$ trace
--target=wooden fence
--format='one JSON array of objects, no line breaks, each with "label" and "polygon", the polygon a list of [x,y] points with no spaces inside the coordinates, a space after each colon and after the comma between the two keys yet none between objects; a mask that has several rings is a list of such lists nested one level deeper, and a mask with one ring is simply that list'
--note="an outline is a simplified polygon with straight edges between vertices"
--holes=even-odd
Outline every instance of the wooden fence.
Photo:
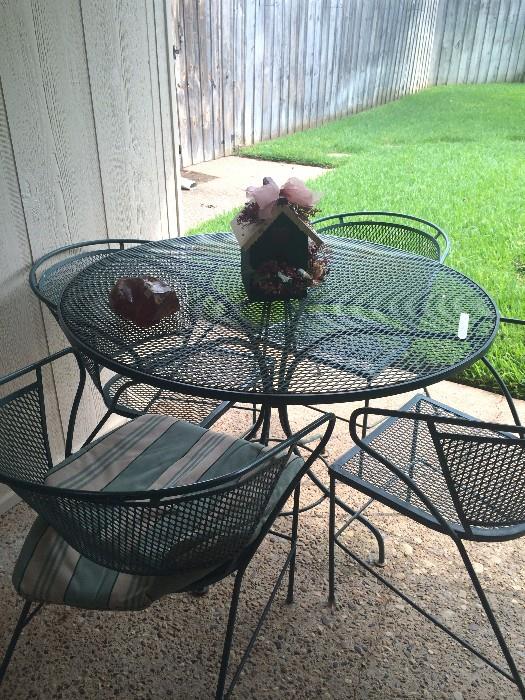
[{"label": "wooden fence", "polygon": [[231,154],[238,147],[310,127],[398,98],[434,84],[523,80],[525,65],[525,0],[175,0],[177,99],[183,165],[187,165]]}]

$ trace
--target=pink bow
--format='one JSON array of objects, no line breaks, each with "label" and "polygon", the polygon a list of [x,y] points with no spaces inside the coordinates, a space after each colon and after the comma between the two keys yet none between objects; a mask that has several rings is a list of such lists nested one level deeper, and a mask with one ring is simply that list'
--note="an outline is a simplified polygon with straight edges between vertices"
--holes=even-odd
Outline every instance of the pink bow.
[{"label": "pink bow", "polygon": [[312,207],[320,200],[320,195],[309,190],[301,180],[295,177],[291,177],[281,189],[272,178],[264,178],[264,184],[260,187],[248,187],[246,191],[248,197],[253,200],[258,204],[259,208],[258,218],[263,220],[271,217],[274,206],[280,197],[286,198],[288,202],[303,207]]}]

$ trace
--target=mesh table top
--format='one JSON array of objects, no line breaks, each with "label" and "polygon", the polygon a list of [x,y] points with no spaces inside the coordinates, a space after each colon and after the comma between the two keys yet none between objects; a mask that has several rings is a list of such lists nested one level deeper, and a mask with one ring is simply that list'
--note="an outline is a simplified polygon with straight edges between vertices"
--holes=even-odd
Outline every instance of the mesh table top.
[{"label": "mesh table top", "polygon": [[[217,233],[153,242],[109,254],[82,270],[65,288],[60,304],[60,322],[71,343],[107,367],[133,378],[193,395],[269,403],[273,405],[342,402],[399,393],[437,382],[470,364],[488,349],[498,329],[499,313],[490,297],[473,281],[438,262],[373,243],[324,235],[323,239],[330,249],[330,272],[320,287],[309,289],[306,299],[265,303],[248,301],[241,281],[239,249],[231,233]],[[118,277],[145,275],[157,276],[177,291],[182,310],[148,329],[142,329],[114,313],[109,305],[109,292]],[[465,340],[458,337],[460,314],[468,314],[468,328]]]}]

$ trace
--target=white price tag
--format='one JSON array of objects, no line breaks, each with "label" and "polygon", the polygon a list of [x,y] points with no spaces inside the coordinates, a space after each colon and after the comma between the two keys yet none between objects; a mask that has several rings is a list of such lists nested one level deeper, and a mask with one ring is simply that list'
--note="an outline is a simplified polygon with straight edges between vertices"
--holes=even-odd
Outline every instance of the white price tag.
[{"label": "white price tag", "polygon": [[469,313],[461,313],[460,315],[458,327],[458,339],[464,340],[467,338],[469,322]]}]

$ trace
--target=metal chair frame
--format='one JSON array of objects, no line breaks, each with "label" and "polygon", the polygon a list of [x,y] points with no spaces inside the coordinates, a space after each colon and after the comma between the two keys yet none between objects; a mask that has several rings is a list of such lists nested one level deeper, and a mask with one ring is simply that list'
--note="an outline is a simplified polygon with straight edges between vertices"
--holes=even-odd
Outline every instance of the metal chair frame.
[{"label": "metal chair frame", "polygon": [[[119,250],[123,250],[126,245],[139,245],[145,241],[140,239],[124,238],[114,238],[80,242],[76,244],[70,244],[51,251],[41,257],[32,265],[29,276],[29,283],[32,290],[42,303],[44,303],[58,323],[58,310],[56,302],[44,293],[41,288],[42,280],[56,272],[60,272],[61,267],[67,262],[85,259],[88,265],[94,255],[100,255],[111,254]],[[140,411],[125,402],[126,391],[140,384],[136,380],[130,379],[117,389],[113,397],[110,390],[115,383],[124,378],[120,375],[115,375],[103,383],[102,376],[103,368],[95,361],[81,353],[80,357],[103,400],[107,410],[86,440],[85,444],[89,443],[100,431],[112,414],[116,414],[126,418],[134,418],[149,410],[150,406],[162,392],[161,388],[155,394],[153,399],[149,402],[145,411]],[[257,417],[257,412],[255,404],[250,408],[236,405],[232,402],[223,401],[217,404],[199,423],[203,427],[209,428],[215,423],[229,410],[235,406],[236,410],[248,410],[252,412],[254,423]],[[55,263],[41,272],[48,262],[67,253],[93,247],[97,249],[87,250]],[[197,406],[204,405],[204,401],[194,397],[188,397],[188,401]]]},{"label": "metal chair frame", "polygon": [[[443,263],[450,252],[451,245],[448,236],[441,228],[425,219],[411,215],[393,212],[381,211],[358,211],[330,215],[319,218],[311,222],[319,234],[326,232],[337,234],[337,229],[370,225],[383,225],[391,227],[400,237],[404,231],[414,234],[434,245],[436,253],[435,259]],[[394,247],[413,252],[418,251],[407,247],[395,245]],[[319,224],[323,224],[319,229]],[[392,245],[388,243],[384,245]]]},{"label": "metal chair frame", "polygon": [[[337,462],[330,470],[329,561],[329,603],[335,605],[335,548],[336,544],[356,562],[430,621],[472,653],[517,686],[521,696],[525,698],[525,686],[517,667],[464,545],[462,540],[481,541],[504,541],[525,535],[525,522],[511,523],[507,526],[487,527],[473,527],[463,510],[444,452],[440,447],[438,425],[444,424],[458,428],[474,427],[498,432],[507,444],[525,445],[525,427],[518,425],[505,425],[487,422],[475,421],[468,417],[453,418],[417,412],[367,408],[362,407],[352,413],[350,421],[350,432],[356,446],[352,451],[368,454],[392,472],[392,479],[399,479],[419,500],[427,510],[427,514],[407,501],[403,501],[386,491],[350,474],[346,475],[336,469]],[[483,654],[467,640],[461,637],[422,607],[346,546],[339,538],[348,525],[346,524],[336,530],[336,481],[344,483],[383,503],[397,512],[450,537],[455,544],[510,670],[510,673]],[[387,457],[376,450],[369,442],[395,420],[400,419],[424,422],[430,431],[438,459],[458,515],[459,523],[453,523],[447,520],[411,476],[397,466]],[[378,430],[363,439],[357,432],[357,419],[365,414],[372,415],[386,420]],[[469,440],[476,442],[491,441],[485,436],[468,436]],[[446,436],[460,438],[459,431]],[[457,416],[462,414],[454,410]]]},{"label": "metal chair frame", "polygon": [[[258,533],[245,543],[242,538],[231,546],[234,553],[220,560],[212,571],[183,590],[196,592],[233,574],[235,578],[216,692],[216,699],[229,697],[239,677],[287,571],[288,575],[287,603],[293,602],[299,511],[300,483],[303,476],[324,450],[335,425],[334,415],[323,416],[263,453],[249,465],[234,473],[194,484],[157,490],[102,493],[53,487],[43,484],[46,474],[52,466],[47,430],[42,375],[43,367],[70,354],[76,356],[79,372],[79,383],[73,399],[67,431],[66,456],[71,454],[72,439],[85,379],[85,369],[77,353],[69,348],[0,379],[0,388],[30,375],[35,379],[22,389],[18,389],[0,400],[0,423],[2,408],[34,391],[38,396],[38,417],[31,416],[32,423],[42,440],[37,449],[41,462],[32,466],[22,459],[19,464],[5,466],[0,473],[0,481],[13,489],[71,544],[83,555],[107,567],[108,554],[102,546],[99,554],[93,550],[93,544],[86,535],[86,519],[91,508],[98,523],[100,512],[97,508],[112,509],[125,508],[128,514],[136,508],[138,518],[146,508],[154,514],[168,512],[162,508],[179,507],[203,498],[227,497],[229,493],[253,483],[273,469],[270,479],[258,507],[262,508],[275,484],[286,468],[292,453],[297,453],[302,441],[321,426],[325,428],[316,445],[274,506]],[[270,532],[288,542],[290,549],[240,662],[227,688],[226,681],[239,601],[244,574],[264,538]],[[116,570],[143,575],[159,575],[158,567],[159,547],[150,547],[150,554],[137,557],[125,546],[118,554]],[[4,677],[21,632],[44,605],[27,600],[24,605],[0,667],[0,684]],[[292,492],[294,503],[290,534],[275,531],[271,528]],[[76,537],[74,533],[74,504],[82,509],[82,532]],[[191,556],[198,559],[202,550],[190,548]],[[59,504],[67,500],[69,504],[64,512]],[[180,564],[171,563],[170,567],[180,571]],[[139,532],[138,536],[150,540],[149,535]],[[166,569],[163,574],[168,575],[174,571]],[[4,440],[9,434],[3,431]],[[216,537],[214,529],[212,542]],[[170,547],[177,543],[170,541]],[[197,565],[193,559],[191,566]]]}]

